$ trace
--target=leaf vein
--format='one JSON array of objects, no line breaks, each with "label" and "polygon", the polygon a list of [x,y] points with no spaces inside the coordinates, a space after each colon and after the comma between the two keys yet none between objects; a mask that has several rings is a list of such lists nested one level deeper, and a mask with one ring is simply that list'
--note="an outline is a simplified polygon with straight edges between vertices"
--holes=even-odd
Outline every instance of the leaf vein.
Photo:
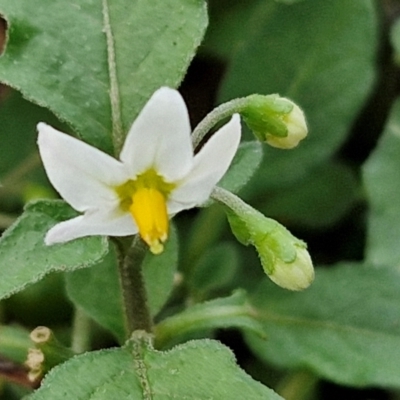
[{"label": "leaf vein", "polygon": [[124,135],[122,126],[121,111],[121,102],[118,83],[117,72],[116,57],[113,34],[110,19],[110,15],[108,3],[108,0],[103,0],[104,31],[106,35],[107,43],[108,63],[110,86],[109,93],[110,97],[112,121],[112,136],[115,156],[118,156],[122,148],[124,140]]}]

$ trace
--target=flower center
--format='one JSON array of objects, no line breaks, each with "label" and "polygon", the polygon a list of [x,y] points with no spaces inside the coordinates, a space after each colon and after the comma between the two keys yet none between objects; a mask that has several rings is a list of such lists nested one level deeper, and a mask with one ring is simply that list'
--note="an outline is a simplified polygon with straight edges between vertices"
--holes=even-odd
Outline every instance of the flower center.
[{"label": "flower center", "polygon": [[175,188],[174,184],[165,182],[163,178],[157,174],[154,169],[151,169],[137,176],[136,180],[130,180],[115,189],[120,199],[120,206],[123,211],[128,211],[131,215],[138,227],[139,233],[142,238],[149,246],[152,253],[157,254],[161,253],[164,247],[163,244],[168,238],[168,227],[169,225],[166,201],[170,192]]},{"label": "flower center", "polygon": [[137,225],[142,238],[149,246],[152,253],[157,254],[161,253],[163,250],[163,244],[166,240],[168,236],[168,217],[166,204],[164,195],[156,189],[143,187],[135,191],[132,197],[132,203],[130,206],[129,210]]}]

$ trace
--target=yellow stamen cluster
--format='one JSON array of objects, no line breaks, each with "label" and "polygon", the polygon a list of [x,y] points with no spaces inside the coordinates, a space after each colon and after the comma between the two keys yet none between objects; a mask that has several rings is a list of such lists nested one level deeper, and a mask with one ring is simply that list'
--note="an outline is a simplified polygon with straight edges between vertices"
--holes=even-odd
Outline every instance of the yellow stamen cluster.
[{"label": "yellow stamen cluster", "polygon": [[132,203],[129,210],[137,225],[142,238],[149,246],[152,253],[159,254],[163,251],[163,244],[166,240],[168,236],[168,217],[165,198],[161,192],[153,188],[140,188],[132,195]]},{"label": "yellow stamen cluster", "polygon": [[170,183],[166,183],[152,168],[137,177],[135,180],[130,180],[115,189],[120,199],[120,204],[123,211],[129,211],[138,227],[139,233],[142,238],[149,246],[152,253],[159,254],[163,251],[163,243],[167,240],[169,223],[166,203],[169,194],[176,185]]}]

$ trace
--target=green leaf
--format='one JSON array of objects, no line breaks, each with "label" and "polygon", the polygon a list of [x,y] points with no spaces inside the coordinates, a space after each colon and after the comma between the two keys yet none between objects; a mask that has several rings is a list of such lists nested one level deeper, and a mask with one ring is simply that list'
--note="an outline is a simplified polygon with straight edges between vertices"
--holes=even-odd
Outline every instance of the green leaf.
[{"label": "green leaf", "polygon": [[[92,268],[83,269],[66,275],[67,289],[68,295],[73,302],[83,308],[88,315],[101,325],[113,332],[122,343],[127,335],[125,323],[124,308],[116,261],[115,251],[110,251],[106,258]],[[170,237],[167,242],[163,253],[159,255],[147,254],[143,264],[143,272],[151,314],[155,316],[167,300],[173,287],[174,275],[177,269],[178,249],[177,236],[175,230],[171,229]]]},{"label": "green leaf", "polygon": [[50,112],[24,100],[18,92],[12,91],[5,100],[0,103],[0,124],[1,128],[0,137],[1,142],[0,175],[1,178],[12,168],[27,157],[33,152],[37,150],[36,143],[36,139],[37,135],[36,128],[37,123],[41,120],[46,120],[54,124],[58,123]]},{"label": "green leaf", "polygon": [[187,283],[191,290],[196,297],[208,297],[209,293],[223,289],[231,285],[239,268],[239,256],[237,248],[231,243],[227,242],[218,244],[214,247],[208,249],[201,257],[190,272]]},{"label": "green leaf", "polygon": [[243,38],[243,28],[245,21],[249,21],[256,6],[260,0],[248,0],[244,2],[228,0],[216,0],[214,1],[209,1],[209,5],[210,23],[202,48],[216,56],[226,58],[230,56],[235,50],[240,42]]},{"label": "green leaf", "polygon": [[[0,165],[0,199],[2,211],[13,214],[19,213],[25,202],[37,198],[54,198],[54,192],[49,188],[47,179],[41,165],[36,143],[37,134],[36,126],[39,121],[45,120],[60,128],[60,124],[51,112],[45,109],[24,100],[18,92],[9,89],[5,99],[0,102],[0,124],[1,128],[0,135],[1,150]],[[3,228],[9,225],[6,221],[1,224]]]},{"label": "green leaf", "polygon": [[289,221],[293,224],[314,228],[321,228],[335,224],[347,213],[351,210],[357,200],[359,200],[361,190],[360,185],[353,170],[349,167],[342,163],[336,162],[332,162],[319,165],[311,170],[309,174],[303,179],[299,180],[295,185],[291,184],[270,191],[266,197],[257,207],[266,215],[272,218],[283,221]]},{"label": "green leaf", "polygon": [[18,321],[19,324],[26,326],[36,327],[40,320],[40,325],[49,326],[53,326],[70,323],[73,312],[73,308],[66,295],[65,284],[65,275],[61,273],[50,273],[37,282],[30,284],[22,290],[3,301],[5,313],[9,319]]},{"label": "green leaf", "polygon": [[248,23],[239,27],[242,33],[240,49],[236,52],[228,69],[220,94],[220,102],[254,93],[268,94],[276,93],[292,99],[304,109],[309,125],[309,137],[295,150],[286,152],[278,149],[266,148],[263,165],[256,174],[261,190],[305,176],[308,170],[331,156],[343,142],[357,114],[365,100],[372,86],[375,74],[375,62],[377,35],[377,27],[374,2],[370,0],[338,0],[334,1],[308,0],[289,5],[282,4],[272,1],[260,1]]},{"label": "green leaf", "polygon": [[111,117],[109,67],[107,60],[107,45],[103,19],[103,5],[108,3],[111,32],[114,40],[117,77],[120,99],[123,132],[126,133],[135,117],[150,95],[159,87],[165,85],[176,87],[182,79],[206,28],[207,20],[205,3],[201,0],[107,0],[75,0],[69,3],[62,0],[22,0],[18,1],[0,0],[0,12],[8,22],[8,38],[5,51],[0,60],[0,80],[20,90],[26,98],[52,110],[59,118],[68,122],[84,140],[106,151],[111,151]]},{"label": "green leaf", "polygon": [[178,343],[179,339],[185,338],[189,335],[194,333],[212,329],[237,327],[246,331],[250,331],[265,339],[265,335],[261,325],[257,319],[257,315],[248,300],[246,292],[242,290],[238,290],[229,297],[214,299],[206,302],[197,304],[188,308],[182,312],[166,319],[159,323],[155,329],[155,334],[157,347],[168,347],[172,344]]},{"label": "green leaf", "polygon": [[274,1],[280,2],[286,4],[292,4],[300,1],[304,1],[302,0],[276,0]]},{"label": "green leaf", "polygon": [[167,300],[173,288],[175,274],[177,270],[178,262],[178,240],[176,230],[171,226],[170,236],[165,246],[163,253],[159,255],[155,255],[150,253],[147,254],[143,265],[143,274],[145,282],[151,314],[154,316],[159,312]]},{"label": "green leaf", "polygon": [[0,240],[0,273],[2,278],[0,282],[0,298],[7,297],[21,290],[26,286],[39,280],[50,271],[69,271],[90,266],[97,263],[104,257],[108,250],[107,240],[100,237],[92,237],[75,240],[68,243],[49,246],[44,245],[44,237],[49,228],[57,222],[73,217],[77,214],[62,201],[39,201],[28,204],[22,216],[3,235]]},{"label": "green leaf", "polygon": [[398,18],[392,26],[390,33],[390,38],[394,51],[394,59],[397,64],[399,64],[400,62],[400,21]]},{"label": "green leaf", "polygon": [[143,341],[136,339],[122,348],[89,353],[76,357],[53,369],[47,376],[38,390],[30,396],[28,400],[62,400],[66,397],[77,400],[151,399],[155,400],[176,399],[207,399],[230,400],[237,398],[249,400],[278,400],[282,398],[271,390],[255,381],[237,366],[233,355],[229,349],[215,341],[208,340],[194,341],[165,352],[156,351]]},{"label": "green leaf", "polygon": [[400,229],[400,182],[398,175],[400,168],[400,99],[395,104],[390,116],[383,135],[377,147],[364,165],[363,170],[363,176],[369,201],[368,232],[366,254],[366,259],[376,265],[390,265],[397,268],[400,268],[400,249],[398,237]]},{"label": "green leaf", "polygon": [[82,308],[93,320],[113,333],[121,343],[126,339],[126,330],[123,301],[117,269],[115,251],[111,250],[105,258],[92,268],[88,268],[72,272],[65,275],[66,279],[66,286],[67,294],[74,304]]},{"label": "green leaf", "polygon": [[259,166],[262,160],[262,146],[260,142],[256,141],[241,143],[228,171],[220,181],[218,185],[231,192],[236,193],[249,181]]},{"label": "green leaf", "polygon": [[379,269],[348,263],[332,268],[318,270],[314,284],[306,291],[297,293],[283,291],[265,282],[261,284],[251,300],[262,322],[268,341],[263,341],[254,335],[247,335],[246,340],[256,355],[265,361],[283,368],[307,368],[319,376],[343,384],[355,386],[400,386],[400,326],[398,322],[398,304],[400,303],[399,274],[391,269]]}]

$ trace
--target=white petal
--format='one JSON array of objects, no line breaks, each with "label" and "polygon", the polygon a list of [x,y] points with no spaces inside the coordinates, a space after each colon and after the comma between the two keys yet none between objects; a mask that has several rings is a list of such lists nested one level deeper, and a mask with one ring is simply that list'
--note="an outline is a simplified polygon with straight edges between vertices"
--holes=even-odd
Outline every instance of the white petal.
[{"label": "white petal", "polygon": [[135,175],[153,167],[170,183],[184,177],[192,167],[193,157],[193,151],[190,134],[190,123],[187,109],[183,99],[177,90],[164,87],[156,91],[144,107],[130,129],[120,156],[121,161],[128,165],[131,175]]},{"label": "white petal", "polygon": [[123,183],[127,178],[127,174],[122,163],[97,149],[77,139],[58,131],[43,123],[38,123],[38,129],[39,133],[38,140],[39,151],[48,177],[54,187],[67,202],[78,211],[83,211],[97,206],[109,204],[113,206],[116,200],[116,195],[111,187]]},{"label": "white petal", "polygon": [[46,245],[67,242],[71,240],[87,236],[97,235],[112,236],[125,236],[135,234],[139,231],[138,230],[130,214],[126,213],[117,215],[114,213],[102,213],[95,211],[91,213],[89,212],[83,215],[57,224],[48,231],[45,238]]},{"label": "white petal", "polygon": [[171,215],[181,210],[190,208],[200,204],[208,199],[213,188],[223,176],[227,170],[236,152],[240,142],[241,131],[240,118],[238,114],[235,114],[230,121],[214,134],[195,157],[193,168],[178,187],[171,194],[168,205],[168,211]]}]

